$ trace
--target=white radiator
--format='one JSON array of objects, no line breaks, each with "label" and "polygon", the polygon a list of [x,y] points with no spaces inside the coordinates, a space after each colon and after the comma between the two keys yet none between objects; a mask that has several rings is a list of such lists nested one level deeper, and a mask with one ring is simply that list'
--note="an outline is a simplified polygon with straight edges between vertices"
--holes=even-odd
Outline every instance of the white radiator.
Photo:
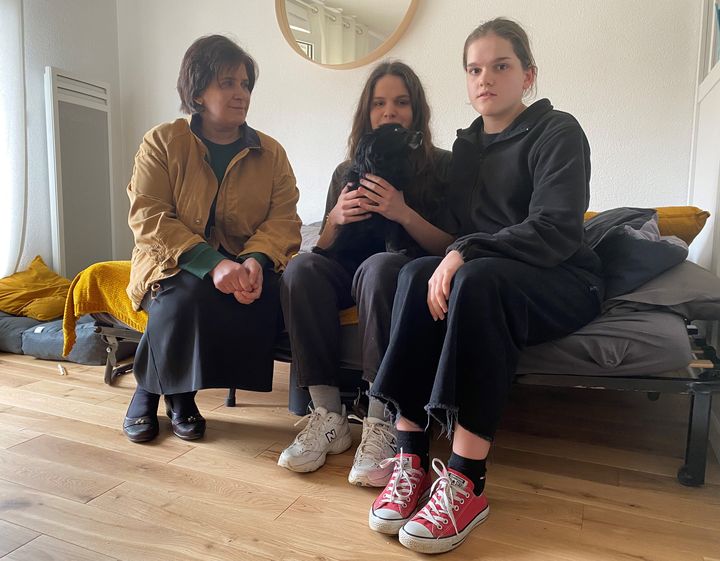
[{"label": "white radiator", "polygon": [[59,274],[71,278],[81,270],[95,262],[113,260],[112,217],[112,176],[109,85],[75,77],[53,67],[45,67],[45,82],[51,221],[53,252],[53,267]]}]

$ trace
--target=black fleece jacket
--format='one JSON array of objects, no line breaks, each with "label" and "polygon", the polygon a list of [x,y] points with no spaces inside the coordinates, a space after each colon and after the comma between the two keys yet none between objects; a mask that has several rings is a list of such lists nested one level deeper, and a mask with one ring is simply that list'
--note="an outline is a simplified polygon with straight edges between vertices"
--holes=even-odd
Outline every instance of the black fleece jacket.
[{"label": "black fleece jacket", "polygon": [[555,110],[546,98],[533,103],[485,147],[482,140],[483,121],[481,116],[466,129],[459,130],[453,147],[449,192],[450,229],[460,237],[447,249],[459,251],[465,261],[489,256],[513,258],[539,267],[552,267],[564,264],[598,274],[601,267],[598,257],[583,241],[583,216],[589,205],[590,149],[586,136],[576,119],[570,114]]}]

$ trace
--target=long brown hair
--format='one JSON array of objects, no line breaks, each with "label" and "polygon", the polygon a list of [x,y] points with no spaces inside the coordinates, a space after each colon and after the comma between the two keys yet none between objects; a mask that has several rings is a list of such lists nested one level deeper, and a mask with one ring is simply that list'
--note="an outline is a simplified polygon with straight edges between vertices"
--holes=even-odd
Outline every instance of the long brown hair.
[{"label": "long brown hair", "polygon": [[348,157],[352,159],[361,137],[372,130],[370,119],[370,112],[376,84],[380,78],[389,75],[396,76],[403,80],[409,94],[413,116],[411,129],[422,132],[423,136],[422,148],[412,153],[416,172],[426,172],[434,168],[432,139],[429,125],[430,117],[430,109],[420,80],[414,71],[405,63],[398,61],[383,61],[374,68],[368,78],[363,89],[354,115],[351,133],[348,139]]},{"label": "long brown hair", "polygon": [[537,67],[530,46],[530,42],[527,34],[520,24],[506,18],[499,17],[485,22],[472,31],[468,36],[465,42],[463,50],[463,68],[467,67],[467,54],[469,46],[476,40],[490,34],[494,34],[509,41],[524,70],[532,69],[535,77],[532,85],[525,93],[526,98],[536,95]]}]

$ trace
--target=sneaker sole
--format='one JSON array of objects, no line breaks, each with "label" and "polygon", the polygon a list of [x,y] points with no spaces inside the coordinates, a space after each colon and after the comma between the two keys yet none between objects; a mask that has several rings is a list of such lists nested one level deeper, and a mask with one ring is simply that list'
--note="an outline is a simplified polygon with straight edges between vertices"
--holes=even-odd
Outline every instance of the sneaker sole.
[{"label": "sneaker sole", "polygon": [[292,471],[299,473],[307,473],[315,471],[324,465],[327,455],[331,455],[343,453],[352,446],[352,436],[348,433],[346,438],[336,440],[337,446],[334,442],[333,446],[320,456],[314,461],[299,465],[291,465],[287,459],[283,460],[282,454],[278,461],[278,465]]},{"label": "sneaker sole", "polygon": [[465,529],[456,535],[444,538],[425,538],[416,536],[409,534],[402,529],[399,532],[399,540],[402,545],[411,550],[416,552],[433,554],[446,552],[454,549],[461,545],[468,536],[472,530],[486,520],[489,514],[489,505],[481,512],[467,525]]},{"label": "sneaker sole", "polygon": [[375,515],[372,507],[370,508],[368,521],[370,529],[380,533],[391,535],[398,535],[404,525],[415,516],[415,515],[426,503],[430,496],[430,488],[428,488],[419,499],[416,507],[410,515],[406,519],[392,520],[381,518]]},{"label": "sneaker sole", "polygon": [[356,474],[351,471],[348,477],[348,481],[350,484],[362,487],[373,487],[384,488],[387,484],[392,474],[392,472],[380,479],[374,479],[366,475],[360,474]]}]

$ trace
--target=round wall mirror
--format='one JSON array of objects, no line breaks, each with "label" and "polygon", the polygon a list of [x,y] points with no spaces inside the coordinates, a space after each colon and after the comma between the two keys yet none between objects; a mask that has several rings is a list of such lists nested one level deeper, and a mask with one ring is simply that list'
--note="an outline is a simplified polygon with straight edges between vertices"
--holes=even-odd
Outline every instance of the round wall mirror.
[{"label": "round wall mirror", "polygon": [[341,69],[355,68],[369,63],[385,55],[397,42],[408,26],[417,8],[418,0],[276,0],[276,16],[281,30],[289,45],[301,56],[323,66]]}]

